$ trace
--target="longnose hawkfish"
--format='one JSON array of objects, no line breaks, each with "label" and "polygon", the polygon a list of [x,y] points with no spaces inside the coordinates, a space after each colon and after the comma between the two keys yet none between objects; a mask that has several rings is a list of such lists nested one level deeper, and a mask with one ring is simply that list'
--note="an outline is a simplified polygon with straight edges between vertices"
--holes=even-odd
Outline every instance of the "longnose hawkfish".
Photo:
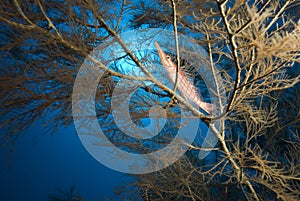
[{"label": "longnose hawkfish", "polygon": [[[199,96],[194,85],[192,84],[181,69],[178,69],[177,82],[177,88],[182,96],[186,99],[191,101],[193,102],[207,113],[209,114],[213,111],[214,107],[212,104],[204,102]],[[169,79],[175,84],[176,74],[177,65],[172,61],[171,57],[164,53],[164,52],[161,48],[157,42],[155,42],[155,45],[157,49],[162,65],[166,72]]]}]

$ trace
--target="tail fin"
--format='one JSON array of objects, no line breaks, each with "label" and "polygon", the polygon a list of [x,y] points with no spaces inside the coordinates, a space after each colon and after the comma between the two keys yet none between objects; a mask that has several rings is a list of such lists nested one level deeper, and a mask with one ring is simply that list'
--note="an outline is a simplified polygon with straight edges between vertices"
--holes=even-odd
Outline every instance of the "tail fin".
[{"label": "tail fin", "polygon": [[206,112],[206,113],[211,114],[215,108],[213,104],[208,103],[204,102],[201,102],[198,106]]}]

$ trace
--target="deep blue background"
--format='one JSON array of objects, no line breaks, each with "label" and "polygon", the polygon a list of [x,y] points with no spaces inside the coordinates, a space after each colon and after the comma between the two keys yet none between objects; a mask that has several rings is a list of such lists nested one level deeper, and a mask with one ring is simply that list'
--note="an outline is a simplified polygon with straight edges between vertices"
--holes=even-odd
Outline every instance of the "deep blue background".
[{"label": "deep blue background", "polygon": [[40,124],[35,124],[18,138],[12,155],[7,153],[8,148],[1,146],[0,154],[0,201],[43,201],[48,199],[48,194],[57,194],[57,188],[61,188],[65,191],[70,191],[71,186],[75,186],[75,191],[79,193],[86,200],[105,200],[106,198],[118,200],[115,193],[113,192],[115,188],[127,182],[129,178],[127,175],[111,170],[98,162],[87,152],[81,143],[79,138],[76,133],[74,128],[60,129],[53,135],[47,134],[43,134],[44,129]]}]

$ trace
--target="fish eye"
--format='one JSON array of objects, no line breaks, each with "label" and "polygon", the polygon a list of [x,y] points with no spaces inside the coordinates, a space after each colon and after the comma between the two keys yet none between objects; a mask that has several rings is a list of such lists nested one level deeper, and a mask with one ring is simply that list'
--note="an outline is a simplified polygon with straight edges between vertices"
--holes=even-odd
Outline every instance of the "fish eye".
[{"label": "fish eye", "polygon": [[170,60],[170,56],[166,56],[166,59],[169,60]]}]

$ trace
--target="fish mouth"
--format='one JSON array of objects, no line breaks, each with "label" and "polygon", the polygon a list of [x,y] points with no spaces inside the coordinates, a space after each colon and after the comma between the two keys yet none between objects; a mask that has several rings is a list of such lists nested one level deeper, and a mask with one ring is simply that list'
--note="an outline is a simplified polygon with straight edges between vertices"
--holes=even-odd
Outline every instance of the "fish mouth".
[{"label": "fish mouth", "polygon": [[169,66],[170,68],[170,65],[166,58],[167,58],[167,56],[161,48],[159,44],[157,43],[159,42],[154,42],[155,45],[158,52],[158,54],[162,63],[163,66]]}]

